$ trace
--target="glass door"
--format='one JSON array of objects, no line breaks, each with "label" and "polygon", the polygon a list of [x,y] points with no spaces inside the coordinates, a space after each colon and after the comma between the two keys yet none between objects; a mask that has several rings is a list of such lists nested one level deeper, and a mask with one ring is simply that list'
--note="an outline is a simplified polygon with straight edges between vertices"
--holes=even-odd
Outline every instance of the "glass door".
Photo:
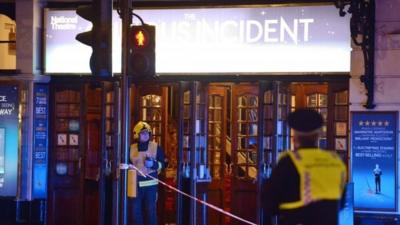
[{"label": "glass door", "polygon": [[[208,199],[210,203],[217,206],[222,209],[229,210],[230,199],[231,181],[229,171],[230,165],[227,158],[231,156],[231,140],[227,135],[228,117],[227,119],[228,92],[229,86],[215,84],[209,86],[208,97],[208,158],[209,170],[212,180],[208,187]],[[213,210],[209,210],[208,219],[208,224],[223,225],[228,218],[226,218],[220,213]]]},{"label": "glass door", "polygon": [[[243,208],[243,201],[257,203],[257,184],[256,186],[258,171],[258,136],[259,90],[258,83],[247,83],[243,84],[234,85],[232,89],[232,147],[231,152],[233,168],[232,169],[231,209],[232,213],[249,221],[256,222],[258,209],[257,204],[248,204]],[[241,224],[241,222],[236,220],[231,219],[229,224]]]},{"label": "glass door", "polygon": [[84,146],[85,141],[84,136],[85,130],[81,123],[84,121],[84,103],[83,101],[84,85],[82,84],[71,86],[63,84],[53,84],[51,88],[51,110],[52,114],[50,122],[51,126],[50,139],[49,166],[50,164],[49,175],[49,215],[48,222],[52,225],[82,224],[83,213],[82,183],[83,179],[82,162]]},{"label": "glass door", "polygon": [[[176,157],[176,155],[168,155],[166,150],[168,143],[168,113],[168,85],[153,83],[148,83],[144,82],[132,86],[133,105],[132,112],[132,128],[139,121],[147,122],[151,127],[152,131],[152,141],[154,141],[163,148],[165,154],[167,159],[170,158]],[[170,190],[160,184],[158,188],[157,213],[159,224],[165,224],[167,219],[170,222],[175,222],[170,220],[175,218],[169,215],[174,215],[175,211],[169,206],[174,199],[168,198]],[[165,172],[159,174],[159,179],[166,181]]]},{"label": "glass door", "polygon": [[[207,118],[208,92],[207,86],[199,82],[181,82],[180,87],[180,105],[181,110],[179,114],[179,155],[178,162],[179,166],[178,177],[178,188],[204,201],[207,201],[207,186],[211,179],[208,163],[207,144]],[[197,203],[195,200],[178,195],[178,217],[178,224],[207,224],[207,208],[202,204]]]}]

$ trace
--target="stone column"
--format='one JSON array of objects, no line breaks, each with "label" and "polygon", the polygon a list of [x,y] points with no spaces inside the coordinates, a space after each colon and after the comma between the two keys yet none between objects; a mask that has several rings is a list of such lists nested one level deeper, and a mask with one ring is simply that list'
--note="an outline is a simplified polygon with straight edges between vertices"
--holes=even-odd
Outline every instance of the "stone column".
[{"label": "stone column", "polygon": [[41,49],[41,38],[42,32],[41,23],[42,25],[41,17],[41,4],[42,4],[40,0],[19,0],[15,1],[16,7],[16,17],[17,29],[16,36],[17,64],[17,69],[21,71],[21,74],[28,75],[39,75],[41,71],[41,59],[40,55]]}]

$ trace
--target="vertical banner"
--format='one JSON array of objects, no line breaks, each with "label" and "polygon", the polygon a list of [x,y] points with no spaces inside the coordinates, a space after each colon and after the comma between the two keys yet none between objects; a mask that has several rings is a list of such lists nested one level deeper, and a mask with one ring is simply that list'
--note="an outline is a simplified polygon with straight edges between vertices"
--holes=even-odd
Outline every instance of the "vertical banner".
[{"label": "vertical banner", "polygon": [[0,196],[16,196],[18,171],[18,149],[19,129],[18,116],[19,112],[18,89],[18,85],[0,85]]},{"label": "vertical banner", "polygon": [[351,140],[352,162],[352,179],[354,183],[354,205],[356,209],[363,210],[396,211],[397,195],[396,191],[397,177],[396,171],[397,171],[396,159],[397,145],[397,112],[352,112]]},{"label": "vertical banner", "polygon": [[48,156],[48,111],[49,95],[48,86],[44,84],[35,84],[34,91],[34,118],[33,146],[34,144],[33,153],[33,180],[32,191],[34,199],[41,199],[46,198],[47,194],[47,178]]}]

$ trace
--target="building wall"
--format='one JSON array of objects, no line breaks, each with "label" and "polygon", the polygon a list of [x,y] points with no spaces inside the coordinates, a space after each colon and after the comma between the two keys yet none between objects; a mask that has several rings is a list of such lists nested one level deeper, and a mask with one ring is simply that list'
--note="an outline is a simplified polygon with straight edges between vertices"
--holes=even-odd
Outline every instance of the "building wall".
[{"label": "building wall", "polygon": [[[369,110],[362,106],[366,103],[366,91],[359,78],[364,72],[363,56],[360,48],[353,45],[351,61],[350,98],[350,111],[400,111],[400,13],[400,0],[380,0],[376,1],[375,59],[375,80],[374,101],[376,108]],[[400,155],[397,148],[397,160],[399,166],[400,160]],[[400,176],[400,170],[397,175]],[[397,194],[400,191],[398,187]],[[397,206],[400,206],[398,201]],[[397,181],[400,180],[398,176]]]},{"label": "building wall", "polygon": [[[0,69],[16,69],[16,51],[15,47],[16,45],[12,43],[4,43],[0,44]],[[4,15],[0,14],[0,41],[7,41],[14,37],[15,39],[15,34],[16,30],[15,21]]]}]

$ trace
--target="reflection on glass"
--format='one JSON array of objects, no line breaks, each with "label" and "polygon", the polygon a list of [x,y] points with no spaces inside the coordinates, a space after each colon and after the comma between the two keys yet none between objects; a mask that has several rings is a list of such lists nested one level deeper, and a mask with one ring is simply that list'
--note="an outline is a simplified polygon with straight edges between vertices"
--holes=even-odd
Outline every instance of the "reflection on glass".
[{"label": "reflection on glass", "polygon": [[316,107],[318,106],[317,99],[317,94],[313,94],[308,96],[307,97],[307,107]]},{"label": "reflection on glass", "polygon": [[214,179],[222,179],[222,168],[224,160],[220,150],[223,148],[221,140],[222,132],[222,115],[223,111],[222,106],[222,97],[218,95],[209,95],[208,110],[209,114],[208,115],[209,132],[208,137],[208,150],[209,154],[208,161],[211,174]]},{"label": "reflection on glass", "polygon": [[249,163],[252,164],[254,164],[255,165],[257,161],[257,153],[255,152],[249,152],[249,161],[250,159]]},{"label": "reflection on glass", "polygon": [[347,105],[348,103],[348,92],[347,90],[345,91],[335,93],[335,104],[338,105]]},{"label": "reflection on glass", "polygon": [[287,105],[287,95],[283,93],[279,93],[279,104],[282,105]]},{"label": "reflection on glass", "polygon": [[336,122],[335,125],[335,135],[338,136],[346,136],[347,134],[347,123],[345,122]]},{"label": "reflection on glass", "polygon": [[214,107],[222,107],[222,96],[215,96],[214,101]]},{"label": "reflection on glass", "polygon": [[183,122],[184,124],[183,129],[184,127],[184,134],[189,134],[190,128],[190,124],[188,120],[184,120]]},{"label": "reflection on glass", "polygon": [[291,95],[291,108],[295,108],[296,106],[296,96],[295,95]]},{"label": "reflection on glass", "polygon": [[215,142],[216,148],[220,149],[221,143],[221,137],[215,137]]},{"label": "reflection on glass", "polygon": [[319,94],[319,106],[322,107],[327,107],[327,95],[323,94]]},{"label": "reflection on glass", "polygon": [[348,107],[346,106],[336,106],[335,109],[335,120],[340,120],[344,121],[347,120],[348,114]]},{"label": "reflection on glass", "polygon": [[321,136],[325,136],[326,135],[327,127],[326,125],[323,125],[322,128],[323,135],[322,133]]},{"label": "reflection on glass", "polygon": [[113,103],[113,92],[107,92],[106,97],[106,102],[109,103]]},{"label": "reflection on glass", "polygon": [[256,123],[253,123],[249,124],[249,135],[253,136],[257,136],[257,131],[258,133],[257,129],[257,125]]},{"label": "reflection on glass", "polygon": [[265,149],[270,149],[272,148],[271,137],[264,137],[263,140],[264,143],[263,144]]},{"label": "reflection on glass", "polygon": [[269,120],[265,122],[265,128],[264,126],[265,132],[265,134],[270,135],[274,134],[273,133],[274,126],[273,121]]},{"label": "reflection on glass", "polygon": [[205,112],[204,109],[201,107],[197,107],[196,112],[197,118],[199,119],[203,119],[206,117],[204,116]]},{"label": "reflection on glass", "polygon": [[325,122],[327,119],[328,109],[326,108],[320,108],[319,111],[322,116]]},{"label": "reflection on glass", "polygon": [[147,95],[142,97],[142,106],[147,107],[161,107],[161,96],[157,95]]},{"label": "reflection on glass", "polygon": [[189,104],[190,102],[190,91],[185,91],[184,94],[184,104]]},{"label": "reflection on glass", "polygon": [[186,136],[186,134],[183,138],[183,147],[185,148],[189,148],[189,136]]},{"label": "reflection on glass", "polygon": [[0,128],[0,176],[4,175],[5,169],[5,130],[4,128]]},{"label": "reflection on glass", "polygon": [[273,102],[273,98],[272,91],[266,91],[264,94],[264,103],[267,104],[272,104]]},{"label": "reflection on glass", "polygon": [[184,118],[186,119],[190,118],[190,107],[188,105],[184,105]]},{"label": "reflection on glass", "polygon": [[267,120],[273,119],[273,106],[266,106],[264,112],[265,116],[264,114],[265,119],[269,119]]}]

